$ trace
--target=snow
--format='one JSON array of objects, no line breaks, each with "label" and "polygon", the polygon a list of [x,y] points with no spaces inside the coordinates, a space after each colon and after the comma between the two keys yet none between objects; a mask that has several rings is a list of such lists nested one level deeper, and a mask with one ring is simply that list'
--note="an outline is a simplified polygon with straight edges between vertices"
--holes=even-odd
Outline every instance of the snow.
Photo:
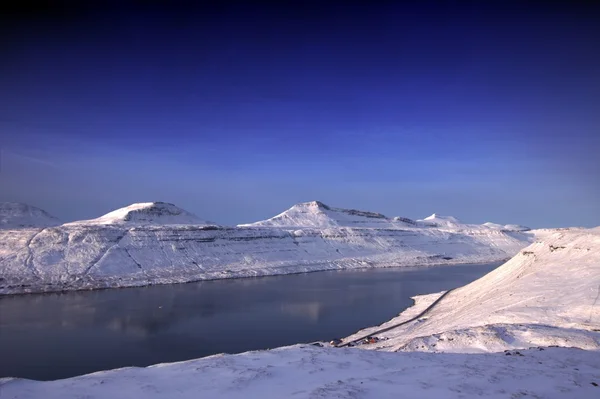
[{"label": "snow", "polygon": [[454,224],[456,224],[460,223],[458,219],[452,216],[442,216],[435,213],[422,220],[431,221],[443,221],[450,222]]},{"label": "snow", "polygon": [[402,221],[390,219],[380,213],[357,210],[353,209],[333,208],[319,201],[313,201],[304,203],[297,204],[280,214],[270,219],[249,224],[238,225],[241,227],[247,227],[251,226],[258,227],[295,227],[300,228],[304,227],[321,228],[346,227],[398,228],[406,226]]},{"label": "snow", "polygon": [[[431,309],[417,319],[378,335],[383,340],[366,348],[390,351],[412,351],[481,352],[554,345],[600,350],[600,228],[590,229],[559,229],[547,232],[534,243],[521,251],[509,261],[480,279],[448,293]],[[363,335],[374,334],[377,330],[414,318],[440,297],[439,293],[415,298],[415,306],[381,326],[363,330],[344,340],[350,341]]]},{"label": "snow", "polygon": [[46,227],[58,225],[62,223],[56,218],[43,210],[33,206],[25,204],[12,202],[0,202],[0,229],[15,229],[35,227]]},{"label": "snow", "polygon": [[533,240],[536,232],[508,232],[479,225],[460,224],[437,227],[416,224],[408,219],[396,218],[390,219],[378,213],[334,208],[315,201],[296,205],[289,210],[267,221],[236,227],[209,225],[189,213],[171,204],[159,203],[135,204],[90,221],[72,222],[60,226],[0,230],[0,294],[8,294],[176,283],[210,279],[233,278],[369,267],[425,266],[449,264],[493,262],[508,259]]},{"label": "snow", "polygon": [[435,213],[425,218],[416,221],[424,225],[428,226],[437,227],[454,227],[462,224],[458,219],[452,216],[442,216]]},{"label": "snow", "polygon": [[215,224],[203,220],[195,215],[172,204],[163,202],[150,202],[148,203],[136,203],[113,211],[95,219],[74,222],[67,225],[101,225],[116,224],[139,225],[170,225],[174,224],[211,225]]},{"label": "snow", "polygon": [[[509,261],[480,279],[450,292],[429,294],[416,297],[414,306],[381,326],[365,329],[344,340],[348,342],[366,333],[376,335],[381,341],[349,348],[303,345],[232,355],[217,355],[185,362],[99,372],[69,379],[45,382],[8,378],[0,380],[2,398],[47,398],[82,397],[115,399],[123,397],[164,398],[246,398],[250,397],[349,398],[458,398],[473,397],[510,398],[532,397],[545,398],[598,398],[600,390],[600,228],[546,230],[536,236],[536,242],[522,250]],[[380,334],[375,331],[407,320],[403,325]]]},{"label": "snow", "polygon": [[595,352],[574,349],[556,348],[525,350],[507,357],[504,353],[488,354],[468,354],[390,353],[349,349],[321,348],[308,345],[299,345],[267,351],[252,352],[236,355],[219,355],[185,362],[157,365],[145,368],[126,368],[62,380],[47,382],[12,379],[0,380],[2,399],[31,398],[57,399],[68,398],[176,398],[396,398],[401,397],[423,399],[480,397],[493,398],[597,398],[600,388],[592,384],[600,382],[600,356]]}]

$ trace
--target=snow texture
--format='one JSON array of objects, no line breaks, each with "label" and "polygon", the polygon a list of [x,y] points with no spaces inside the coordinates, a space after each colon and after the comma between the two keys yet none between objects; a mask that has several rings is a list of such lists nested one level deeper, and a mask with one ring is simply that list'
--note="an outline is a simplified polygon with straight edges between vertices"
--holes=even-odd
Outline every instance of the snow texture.
[{"label": "snow texture", "polygon": [[462,398],[475,397],[498,398],[598,398],[600,376],[600,357],[597,352],[576,349],[556,348],[524,350],[507,357],[504,353],[485,354],[390,353],[352,349],[319,348],[313,346],[299,345],[274,350],[233,355],[219,355],[185,362],[157,365],[145,368],[125,368],[62,380],[43,382],[15,379],[0,380],[0,389],[3,399],[43,398],[48,399],[77,398],[145,398],[299,398]]},{"label": "snow texture", "polygon": [[137,203],[116,210],[95,219],[80,221],[67,224],[70,225],[98,225],[125,224],[133,226],[140,225],[212,225],[215,223],[206,222],[195,215],[172,204],[161,202],[151,202],[149,203]]},{"label": "snow texture", "polygon": [[414,320],[377,335],[383,340],[375,344],[364,345],[365,349],[376,349],[389,351],[468,352],[488,352],[540,346],[567,346],[590,350],[600,350],[600,228],[590,229],[557,229],[538,236],[538,241],[521,251],[509,261],[483,277],[463,287],[451,291],[437,302],[433,308],[423,313],[430,305],[440,298],[441,293],[415,297],[416,304],[392,320],[379,326],[363,330],[344,340],[351,341],[361,336],[373,334],[378,330],[418,317]]},{"label": "snow texture", "polygon": [[0,229],[0,294],[8,294],[177,283],[211,279],[247,277],[354,268],[414,266],[491,262],[508,259],[533,240],[536,232],[516,232],[479,225],[460,224],[454,218],[452,224],[431,226],[417,223],[405,218],[387,218],[379,213],[333,208],[316,201],[297,205],[272,219],[244,226],[226,227],[207,224],[193,215],[170,204],[160,203],[134,204],[90,221],[74,222],[52,227]]},{"label": "snow texture", "polygon": [[535,243],[523,250],[508,262],[477,281],[443,295],[439,293],[415,297],[416,303],[397,318],[381,326],[367,329],[347,338],[346,342],[366,332],[373,334],[382,327],[409,319],[415,320],[377,336],[381,341],[349,348],[335,348],[328,345],[298,345],[266,351],[249,352],[237,355],[217,355],[185,362],[99,372],[79,377],[47,382],[7,378],[0,380],[2,398],[54,398],[75,397],[98,398],[280,398],[287,397],[310,398],[459,398],[478,397],[501,398],[597,398],[600,393],[600,314],[598,310],[600,293],[600,228],[545,231]]},{"label": "snow texture", "polygon": [[351,209],[333,208],[319,201],[314,201],[297,204],[284,212],[270,219],[249,224],[239,225],[241,227],[255,226],[256,227],[296,227],[300,228],[304,227],[323,228],[348,227],[391,228],[397,228],[409,223],[403,223],[402,221],[390,219],[379,213]]}]

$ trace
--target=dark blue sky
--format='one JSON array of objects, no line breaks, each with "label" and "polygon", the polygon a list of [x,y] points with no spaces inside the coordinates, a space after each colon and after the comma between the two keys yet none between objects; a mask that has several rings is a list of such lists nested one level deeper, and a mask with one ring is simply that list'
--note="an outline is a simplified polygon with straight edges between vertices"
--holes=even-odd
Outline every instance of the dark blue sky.
[{"label": "dark blue sky", "polygon": [[129,7],[31,9],[3,13],[0,82],[0,128],[2,151],[0,182],[0,201],[22,201],[41,207],[65,220],[95,217],[128,203],[161,200],[175,203],[205,218],[228,225],[270,217],[297,202],[319,199],[333,206],[351,207],[416,218],[433,213],[451,214],[468,222],[522,223],[535,227],[600,225],[600,12],[582,5],[536,8],[491,1],[479,6],[426,4],[410,7],[392,4],[352,6],[330,2],[324,5],[261,7],[223,2],[209,8]]}]

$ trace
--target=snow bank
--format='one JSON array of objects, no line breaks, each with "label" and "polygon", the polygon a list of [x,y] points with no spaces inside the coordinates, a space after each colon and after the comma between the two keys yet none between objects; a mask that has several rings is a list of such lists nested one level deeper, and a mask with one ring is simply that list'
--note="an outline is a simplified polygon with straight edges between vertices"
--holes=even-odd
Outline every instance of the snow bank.
[{"label": "snow bank", "polygon": [[503,353],[491,354],[470,354],[388,353],[350,349],[321,348],[299,345],[270,351],[250,352],[238,355],[220,355],[184,362],[158,365],[145,368],[126,368],[62,380],[47,382],[13,379],[0,380],[2,399],[15,399],[42,398],[46,399],[79,398],[115,399],[122,398],[228,398],[399,398],[456,398],[475,397],[498,398],[597,398],[599,390],[600,356],[595,352],[561,348],[515,352],[508,356]]}]

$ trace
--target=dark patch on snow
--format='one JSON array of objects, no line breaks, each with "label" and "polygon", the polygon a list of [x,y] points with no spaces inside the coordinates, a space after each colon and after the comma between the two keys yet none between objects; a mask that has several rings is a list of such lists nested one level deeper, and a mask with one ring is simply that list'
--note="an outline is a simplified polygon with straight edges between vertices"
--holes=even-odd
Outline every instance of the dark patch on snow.
[{"label": "dark patch on snow", "polygon": [[348,209],[350,210],[342,210],[346,213],[355,216],[360,216],[364,217],[371,218],[385,219],[387,217],[384,215],[379,213],[366,211],[362,211],[353,209]]},{"label": "dark patch on snow", "polygon": [[414,225],[418,224],[413,220],[408,218],[402,217],[395,217],[394,220],[402,222],[413,225]]}]

